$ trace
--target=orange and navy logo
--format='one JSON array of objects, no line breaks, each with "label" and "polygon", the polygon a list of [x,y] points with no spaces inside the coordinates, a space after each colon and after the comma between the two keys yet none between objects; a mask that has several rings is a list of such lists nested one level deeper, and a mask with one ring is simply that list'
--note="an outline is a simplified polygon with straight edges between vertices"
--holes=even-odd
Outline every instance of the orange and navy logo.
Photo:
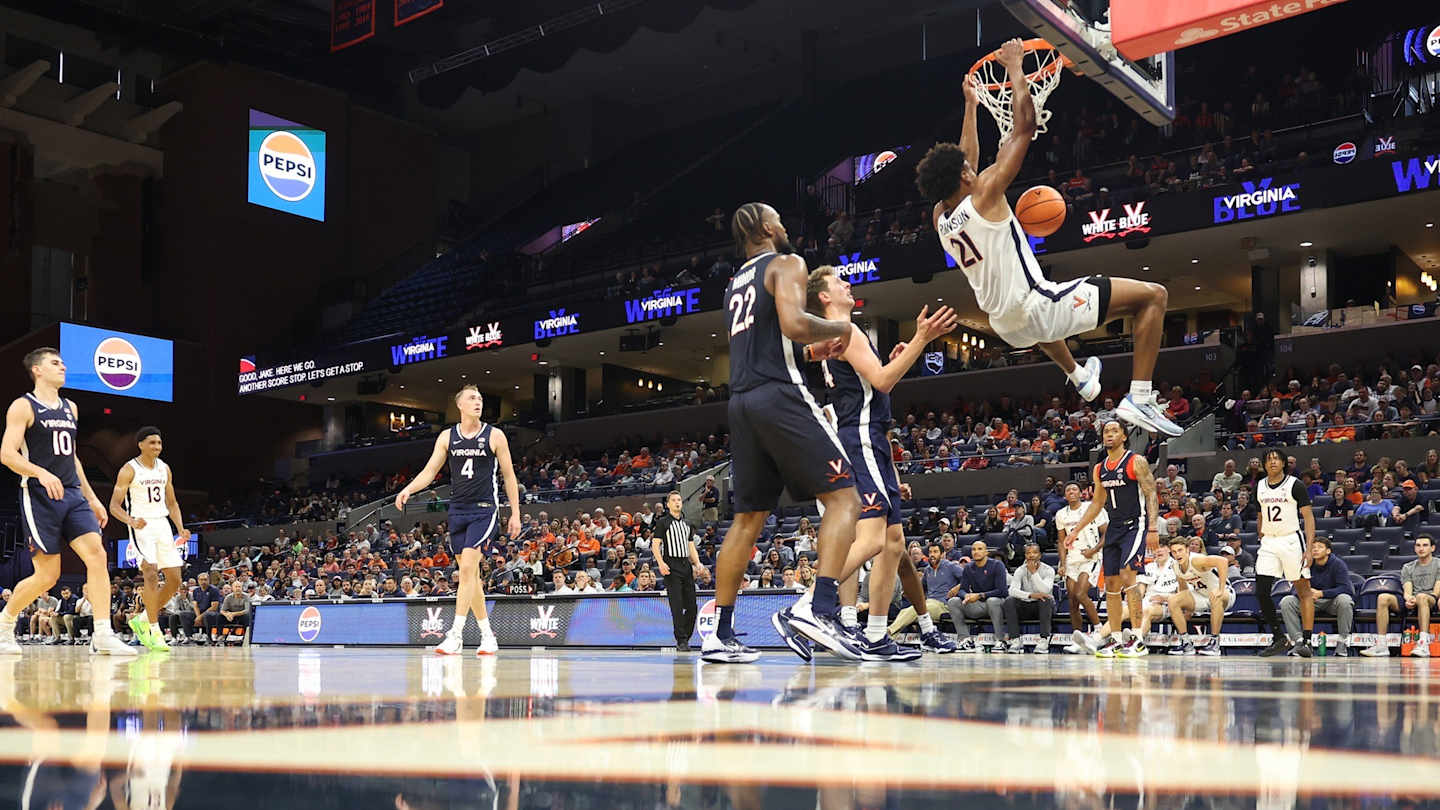
[{"label": "orange and navy logo", "polygon": [[878,502],[878,493],[866,493],[863,497],[861,515],[871,512],[883,512],[886,508],[886,504]]},{"label": "orange and navy logo", "polygon": [[829,482],[834,483],[851,478],[851,474],[844,459],[835,459],[828,462],[831,472],[828,474]]},{"label": "orange and navy logo", "polygon": [[1087,301],[1082,297],[1077,295],[1072,297],[1073,299],[1073,308],[1078,309],[1086,305]]}]

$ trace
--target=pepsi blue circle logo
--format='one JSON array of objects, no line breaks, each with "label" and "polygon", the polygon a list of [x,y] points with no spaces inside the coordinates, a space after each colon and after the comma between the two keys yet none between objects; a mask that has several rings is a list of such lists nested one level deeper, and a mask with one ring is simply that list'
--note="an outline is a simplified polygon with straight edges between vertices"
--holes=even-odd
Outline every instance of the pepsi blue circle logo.
[{"label": "pepsi blue circle logo", "polygon": [[1437,26],[1429,32],[1426,41],[1426,50],[1431,56],[1440,57],[1440,25]]},{"label": "pepsi blue circle logo", "polygon": [[316,162],[308,146],[298,136],[286,131],[277,131],[267,135],[260,146],[258,154],[259,171],[268,188],[278,197],[289,202],[303,200],[314,190],[316,182]]},{"label": "pepsi blue circle logo", "polygon": [[94,354],[93,363],[96,374],[103,384],[115,391],[122,391],[130,389],[139,381],[142,370],[141,356],[134,346],[128,341],[122,338],[113,336],[100,341]]},{"label": "pepsi blue circle logo", "polygon": [[319,635],[322,624],[321,612],[315,606],[308,606],[300,612],[297,623],[297,632],[302,641],[309,642],[314,641]]},{"label": "pepsi blue circle logo", "polygon": [[701,639],[707,638],[716,631],[718,624],[717,606],[714,599],[710,599],[697,611],[696,628]]},{"label": "pepsi blue circle logo", "polygon": [[1357,151],[1355,144],[1347,141],[1338,145],[1334,150],[1333,155],[1333,161],[1337,164],[1346,164],[1350,162],[1355,158]]}]

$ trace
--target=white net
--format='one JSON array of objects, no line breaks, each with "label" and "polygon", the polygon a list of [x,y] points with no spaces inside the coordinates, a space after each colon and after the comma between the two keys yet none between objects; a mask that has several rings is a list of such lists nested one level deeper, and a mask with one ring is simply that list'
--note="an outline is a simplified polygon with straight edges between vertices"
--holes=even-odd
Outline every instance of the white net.
[{"label": "white net", "polygon": [[[975,65],[971,71],[979,80],[979,101],[990,113],[998,126],[1001,143],[1008,139],[1014,127],[1012,107],[1014,93],[1006,69],[994,58],[986,58]],[[1046,131],[1046,126],[1051,114],[1044,105],[1048,95],[1058,86],[1063,65],[1062,56],[1058,51],[1047,46],[1027,48],[1022,64],[1028,80],[1030,94],[1036,110],[1036,129],[1034,137]]]}]

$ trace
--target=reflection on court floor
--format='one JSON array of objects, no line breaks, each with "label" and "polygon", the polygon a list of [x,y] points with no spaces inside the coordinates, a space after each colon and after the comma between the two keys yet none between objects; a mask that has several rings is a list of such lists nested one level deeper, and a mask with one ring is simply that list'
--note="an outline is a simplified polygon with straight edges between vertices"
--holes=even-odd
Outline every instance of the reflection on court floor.
[{"label": "reflection on court floor", "polygon": [[0,660],[0,792],[12,791],[22,808],[170,808],[274,805],[415,807],[941,807],[961,802],[1005,807],[1403,807],[1440,798],[1440,673],[1427,661],[1219,659],[1102,661],[1076,657],[948,656],[910,665],[808,665],[774,654],[751,666],[700,665],[689,655],[620,652],[510,652],[496,659],[439,658],[408,650],[312,649],[182,650],[128,661],[91,657],[79,648],[32,648],[23,657]]}]

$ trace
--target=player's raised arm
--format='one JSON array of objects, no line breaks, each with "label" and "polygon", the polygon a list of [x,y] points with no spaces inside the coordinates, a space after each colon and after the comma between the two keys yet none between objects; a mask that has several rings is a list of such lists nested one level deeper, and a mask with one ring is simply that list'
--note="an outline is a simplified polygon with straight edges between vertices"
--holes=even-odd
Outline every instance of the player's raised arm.
[{"label": "player's raised arm", "polygon": [[403,512],[408,501],[412,495],[430,485],[438,474],[446,461],[451,429],[447,429],[437,436],[431,456],[426,465],[415,478],[398,493],[395,500],[396,508]]},{"label": "player's raised arm", "polygon": [[[958,321],[958,317],[952,307],[942,307],[933,314],[928,314],[927,306],[922,308],[916,320],[917,329],[914,337],[898,355],[893,356],[889,362],[882,365],[863,338],[857,341],[852,339],[841,358],[852,366],[858,374],[878,390],[888,394],[920,357],[927,344],[953,330]],[[853,334],[858,336],[860,328],[852,325]]]},{"label": "player's raised arm", "polygon": [[[776,257],[769,265],[765,283],[775,300],[777,317],[781,333],[787,338],[798,343],[811,344],[839,340],[835,354],[843,353],[851,340],[851,321],[832,321],[809,314],[806,310],[806,289],[808,275],[804,260],[792,254]],[[818,355],[812,359],[825,359]]]},{"label": "player's raised arm", "polygon": [[964,113],[960,146],[964,154],[969,158],[972,167],[976,172],[980,171],[978,139],[978,106],[979,80],[977,76],[970,74],[963,84],[964,106]]},{"label": "player's raised arm", "polygon": [[1012,39],[1001,46],[998,61],[1006,69],[1012,88],[1012,111],[1014,126],[1009,136],[1000,146],[994,163],[978,175],[972,196],[976,210],[988,220],[1002,221],[1009,211],[1004,194],[1018,176],[1037,126],[1035,109],[1023,68],[1024,49],[1019,39]]}]

